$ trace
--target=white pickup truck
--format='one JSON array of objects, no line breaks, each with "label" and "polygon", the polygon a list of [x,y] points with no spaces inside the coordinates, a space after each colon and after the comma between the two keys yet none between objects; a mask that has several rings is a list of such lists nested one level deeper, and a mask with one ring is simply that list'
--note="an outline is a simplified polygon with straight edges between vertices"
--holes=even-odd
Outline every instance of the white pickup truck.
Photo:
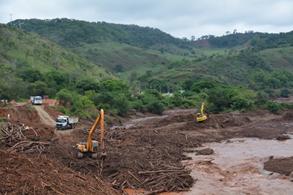
[{"label": "white pickup truck", "polygon": [[70,129],[74,128],[77,123],[78,123],[79,119],[78,117],[71,117],[63,115],[59,115],[56,120],[56,128],[59,129]]},{"label": "white pickup truck", "polygon": [[43,103],[43,98],[40,96],[31,96],[30,99],[32,104],[35,105],[42,105]]}]

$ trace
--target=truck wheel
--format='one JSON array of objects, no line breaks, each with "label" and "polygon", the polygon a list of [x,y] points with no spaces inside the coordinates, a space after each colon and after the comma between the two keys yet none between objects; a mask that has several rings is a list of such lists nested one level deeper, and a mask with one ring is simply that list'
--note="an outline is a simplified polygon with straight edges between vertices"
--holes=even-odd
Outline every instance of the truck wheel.
[{"label": "truck wheel", "polygon": [[92,153],[91,156],[93,159],[97,159],[98,155],[97,153]]},{"label": "truck wheel", "polygon": [[78,160],[79,159],[83,158],[83,153],[82,152],[78,152],[77,155]]}]

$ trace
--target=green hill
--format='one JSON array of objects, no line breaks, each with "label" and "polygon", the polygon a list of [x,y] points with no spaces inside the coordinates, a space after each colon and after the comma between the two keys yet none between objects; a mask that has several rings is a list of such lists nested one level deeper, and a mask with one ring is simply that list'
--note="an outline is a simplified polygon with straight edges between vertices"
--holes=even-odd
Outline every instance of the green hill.
[{"label": "green hill", "polygon": [[239,51],[229,52],[223,55],[216,55],[201,57],[190,60],[183,60],[172,63],[162,69],[146,73],[139,78],[144,82],[150,82],[153,80],[159,80],[165,82],[176,84],[177,83],[182,83],[185,81],[190,80],[194,81],[203,79],[206,80],[214,80],[231,85],[240,85],[254,88],[256,78],[259,73],[263,73],[272,76],[272,74],[285,72],[289,74],[287,79],[290,84],[288,83],[278,86],[279,88],[288,86],[293,87],[293,60],[292,55],[293,47],[282,47],[278,48],[266,49],[258,51],[248,49]]},{"label": "green hill", "polygon": [[116,42],[128,44],[134,46],[145,48],[157,48],[164,47],[167,45],[174,45],[182,48],[186,48],[186,44],[183,40],[175,38],[168,34],[163,32],[158,29],[147,27],[142,27],[135,25],[129,25],[115,24],[103,22],[89,22],[76,20],[64,19],[41,20],[35,19],[28,20],[16,20],[9,23],[9,25],[18,27],[23,29],[27,31],[31,31],[35,32],[52,40],[66,47],[74,47],[79,46],[84,43],[88,44],[92,43],[107,42]]},{"label": "green hill", "polygon": [[[0,25],[0,78],[1,82],[0,86],[1,94],[5,96],[5,91],[10,91],[15,94],[10,95],[6,94],[7,97],[15,98],[29,96],[30,87],[35,84],[41,85],[45,88],[48,88],[47,93],[50,93],[50,90],[56,91],[56,89],[51,89],[48,83],[55,79],[49,79],[49,77],[60,77],[60,82],[63,81],[74,82],[86,78],[92,78],[98,80],[111,77],[111,74],[106,72],[104,69],[82,58],[68,50],[49,40],[42,38],[38,35],[27,32],[4,25]],[[17,90],[8,90],[14,88]],[[62,86],[66,84],[65,82]]]},{"label": "green hill", "polygon": [[292,59],[290,55],[293,43],[293,32],[276,34],[251,32],[243,33],[235,33],[219,37],[211,36],[206,36],[201,39],[194,42],[178,39],[157,29],[146,27],[141,27],[134,25],[128,25],[114,24],[102,22],[89,22],[65,19],[42,20],[33,19],[29,20],[16,20],[8,24],[11,26],[15,26],[28,31],[34,32],[58,43],[95,64],[101,64],[106,68],[122,77],[130,80],[139,79],[141,84],[149,83],[151,80],[156,79],[172,83],[176,85],[189,79],[208,78],[231,84],[237,84],[249,86],[251,82],[251,76],[254,72],[263,71],[267,72],[274,71],[292,71]]},{"label": "green hill", "polygon": [[191,43],[182,40],[174,37],[157,29],[148,27],[141,27],[134,25],[128,25],[114,24],[102,22],[89,22],[74,20],[64,19],[42,20],[33,19],[29,20],[16,20],[8,24],[11,26],[17,27],[30,32],[34,32],[65,47],[70,49],[81,56],[96,64],[101,64],[107,69],[115,72],[121,70],[127,70],[141,66],[158,65],[168,63],[170,55],[179,56],[190,54]]}]

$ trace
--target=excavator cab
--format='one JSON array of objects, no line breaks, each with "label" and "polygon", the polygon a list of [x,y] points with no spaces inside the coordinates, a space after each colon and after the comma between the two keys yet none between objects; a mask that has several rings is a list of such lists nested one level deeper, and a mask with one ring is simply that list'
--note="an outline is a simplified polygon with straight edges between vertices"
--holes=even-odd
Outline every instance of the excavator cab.
[{"label": "excavator cab", "polygon": [[205,122],[203,121],[207,120],[207,116],[204,112],[204,107],[205,105],[203,101],[201,105],[200,113],[197,113],[196,116],[196,121],[199,122]]},{"label": "excavator cab", "polygon": [[[98,153],[99,147],[100,145],[101,158],[105,159],[106,155],[104,141],[104,136],[105,132],[104,125],[104,113],[103,109],[101,109],[100,114],[96,119],[94,123],[88,133],[88,135],[87,142],[82,142],[78,144],[77,145],[77,150],[78,150],[77,154],[77,158],[83,158],[84,156],[88,156],[92,158],[96,158],[98,157]],[[97,140],[93,140],[92,138],[95,131],[98,126],[99,124],[100,126],[100,138],[99,143]]]}]

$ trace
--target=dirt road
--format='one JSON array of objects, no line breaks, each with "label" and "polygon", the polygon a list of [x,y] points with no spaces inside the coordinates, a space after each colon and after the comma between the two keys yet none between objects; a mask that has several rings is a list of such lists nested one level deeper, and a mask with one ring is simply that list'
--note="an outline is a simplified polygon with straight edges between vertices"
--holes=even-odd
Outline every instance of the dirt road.
[{"label": "dirt road", "polygon": [[38,114],[40,118],[42,123],[48,126],[53,127],[55,126],[55,122],[53,118],[44,110],[42,106],[34,106],[34,107]]}]

